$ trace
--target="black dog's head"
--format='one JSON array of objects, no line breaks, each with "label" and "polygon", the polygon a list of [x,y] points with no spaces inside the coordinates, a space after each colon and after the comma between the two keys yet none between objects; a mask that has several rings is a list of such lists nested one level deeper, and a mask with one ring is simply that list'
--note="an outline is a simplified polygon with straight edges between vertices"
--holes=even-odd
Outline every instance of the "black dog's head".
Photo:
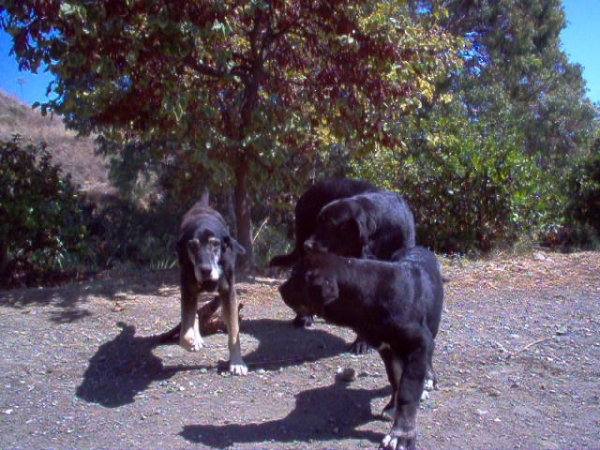
[{"label": "black dog's head", "polygon": [[363,257],[363,248],[368,242],[369,237],[375,230],[375,223],[365,212],[359,202],[352,198],[347,198],[334,201],[325,206],[320,212],[317,218],[317,225],[316,230],[310,238],[304,243],[305,249],[308,253],[317,253],[328,252],[347,257]]},{"label": "black dog's head", "polygon": [[330,255],[323,254],[307,255],[295,265],[292,271],[290,278],[280,286],[279,290],[283,300],[296,314],[303,316],[322,315],[324,306],[336,300],[339,296],[339,291],[336,277],[332,271],[327,270],[327,262],[325,261]]}]

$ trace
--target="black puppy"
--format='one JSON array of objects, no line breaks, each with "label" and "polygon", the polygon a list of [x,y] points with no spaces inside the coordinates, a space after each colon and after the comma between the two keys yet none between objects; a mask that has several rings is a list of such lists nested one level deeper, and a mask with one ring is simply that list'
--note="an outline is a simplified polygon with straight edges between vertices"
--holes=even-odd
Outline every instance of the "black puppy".
[{"label": "black puppy", "polygon": [[[307,189],[300,197],[295,207],[295,231],[296,241],[295,246],[291,253],[286,255],[277,255],[270,260],[269,266],[286,268],[291,267],[306,254],[304,243],[316,230],[317,224],[317,217],[322,208],[329,203],[335,200],[348,197],[367,192],[377,192],[382,190],[365,181],[340,178],[323,180],[316,183]],[[312,316],[296,316],[292,323],[298,327],[310,327],[314,322]],[[356,353],[362,353],[364,346],[357,340],[352,346],[352,351]]]},{"label": "black puppy", "polygon": [[[199,330],[198,305],[198,295],[202,292],[210,292],[217,291],[227,327],[230,359],[229,371],[237,375],[247,375],[247,368],[242,358],[239,337],[239,313],[235,289],[235,272],[236,254],[244,254],[245,250],[230,234],[226,223],[220,214],[208,206],[208,194],[205,194],[200,202],[196,203],[184,216],[181,224],[177,246],[180,268],[181,298],[181,321],[179,333],[181,346],[190,351],[198,351],[204,344]],[[178,331],[176,327],[165,336]]]},{"label": "black puppy", "polygon": [[316,183],[305,191],[298,200],[295,209],[295,229],[296,241],[295,246],[291,253],[287,255],[277,255],[271,259],[269,265],[272,267],[292,267],[299,259],[305,255],[304,243],[315,231],[317,227],[317,217],[322,208],[329,203],[335,200],[369,192],[377,192],[382,190],[365,181],[348,179],[328,179]]},{"label": "black puppy", "polygon": [[346,258],[326,253],[308,255],[295,265],[291,278],[279,288],[285,302],[299,314],[316,314],[331,323],[352,328],[381,354],[392,389],[392,398],[381,414],[394,420],[392,428],[382,441],[381,448],[394,450],[414,448],[416,440],[416,415],[427,378],[433,386],[436,382],[432,364],[434,341],[438,331],[443,305],[443,283],[438,261],[433,253],[421,247],[415,247],[395,253],[391,262]]},{"label": "black puppy", "polygon": [[304,244],[305,248],[308,252],[328,252],[344,256],[389,260],[396,251],[415,247],[415,227],[413,215],[406,201],[398,194],[386,191],[380,191],[361,194],[333,201],[322,208],[317,217],[317,223],[316,230]]}]

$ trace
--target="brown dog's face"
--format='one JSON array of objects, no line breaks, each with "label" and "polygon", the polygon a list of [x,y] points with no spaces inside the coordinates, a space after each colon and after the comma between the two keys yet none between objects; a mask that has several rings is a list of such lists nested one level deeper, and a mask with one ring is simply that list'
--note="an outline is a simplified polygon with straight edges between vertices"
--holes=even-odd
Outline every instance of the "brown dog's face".
[{"label": "brown dog's face", "polygon": [[211,291],[216,289],[217,283],[222,274],[222,269],[219,263],[222,251],[222,244],[220,239],[212,235],[207,235],[187,241],[186,245],[187,255],[194,268],[194,274],[197,282],[207,290]]},{"label": "brown dog's face", "polygon": [[223,274],[223,266],[224,260],[231,259],[231,265],[235,266],[235,254],[245,254],[244,249],[236,240],[229,236],[218,237],[215,233],[209,230],[203,230],[196,238],[188,240],[185,244],[185,250],[187,258],[194,268],[194,275],[197,283],[201,285],[205,291],[213,291],[216,287]]}]

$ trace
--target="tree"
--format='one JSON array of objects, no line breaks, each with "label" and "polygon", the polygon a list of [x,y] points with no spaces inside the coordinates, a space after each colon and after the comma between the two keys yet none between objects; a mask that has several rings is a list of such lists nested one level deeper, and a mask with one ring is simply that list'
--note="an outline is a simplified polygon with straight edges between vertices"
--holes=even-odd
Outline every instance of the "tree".
[{"label": "tree", "polygon": [[537,157],[540,167],[558,176],[571,165],[572,158],[583,155],[588,148],[598,126],[598,111],[585,96],[585,83],[580,65],[570,63],[560,47],[560,33],[566,24],[561,0],[434,0],[426,3],[449,10],[447,22],[442,25],[444,29],[468,40],[472,49],[465,54],[465,70],[455,77],[451,86],[453,92],[462,92],[456,98],[461,98],[472,120],[482,121],[497,127],[497,116],[508,117],[524,134],[523,153]]},{"label": "tree", "polygon": [[435,25],[434,14],[426,21],[410,21],[405,1],[290,1],[170,2],[162,0],[54,1],[15,0],[3,2],[1,9],[2,27],[13,35],[13,51],[22,69],[35,71],[45,64],[56,79],[48,88],[56,96],[41,106],[42,112],[53,111],[64,116],[68,125],[84,133],[95,132],[120,141],[140,140],[155,143],[152,156],[159,160],[167,154],[176,157],[185,169],[178,176],[190,178],[198,164],[215,176],[210,180],[199,180],[198,184],[233,188],[238,238],[251,254],[252,245],[250,215],[254,187],[264,182],[281,183],[294,177],[294,171],[279,169],[299,152],[308,160],[327,150],[333,142],[347,146],[351,158],[358,158],[383,145],[394,148],[403,142],[395,127],[399,119],[433,97],[436,82],[457,64],[458,41]]},{"label": "tree", "polygon": [[[572,220],[567,208],[567,199],[574,193],[566,190],[562,180],[567,179],[579,157],[588,153],[591,143],[599,128],[598,111],[585,96],[585,85],[579,65],[570,64],[560,48],[560,32],[566,23],[559,0],[436,0],[411,2],[414,14],[443,7],[449,12],[441,26],[448,32],[461,36],[470,43],[470,48],[463,53],[464,67],[436,91],[441,95],[451,93],[448,104],[434,104],[417,112],[404,122],[404,136],[411,136],[411,152],[403,157],[405,170],[396,172],[395,185],[414,201],[418,218],[421,241],[445,251],[489,250],[490,246],[513,242],[518,236],[537,235]],[[391,150],[373,156],[356,171],[368,178],[397,170],[398,158]]]}]

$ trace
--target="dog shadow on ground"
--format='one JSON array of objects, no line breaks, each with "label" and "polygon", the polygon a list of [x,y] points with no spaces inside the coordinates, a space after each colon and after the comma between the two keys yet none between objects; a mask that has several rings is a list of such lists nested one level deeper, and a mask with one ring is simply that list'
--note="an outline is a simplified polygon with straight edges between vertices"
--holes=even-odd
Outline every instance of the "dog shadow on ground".
[{"label": "dog shadow on ground", "polygon": [[372,390],[350,388],[349,384],[340,381],[328,386],[303,391],[297,394],[295,408],[284,418],[262,423],[214,425],[186,425],[180,434],[185,439],[193,443],[215,448],[229,448],[241,444],[292,443],[317,441],[319,442],[336,441],[349,438],[369,441],[376,445],[381,439],[384,433],[378,433],[367,430],[356,430],[362,425],[377,419],[370,411],[370,403],[372,399],[389,395],[390,391],[389,387]]},{"label": "dog shadow on ground", "polygon": [[[136,396],[146,390],[154,382],[168,380],[180,371],[194,371],[215,368],[204,365],[183,364],[171,366],[165,365],[162,359],[156,356],[153,351],[158,345],[168,345],[161,342],[159,336],[140,337],[135,335],[136,331],[135,326],[119,322],[120,332],[115,338],[101,345],[92,357],[84,374],[82,383],[76,388],[76,397],[90,403],[96,403],[108,408],[117,408],[134,402]],[[346,351],[347,345],[344,340],[323,330],[303,330],[294,328],[289,322],[267,319],[243,321],[242,332],[250,335],[258,340],[258,348],[243,356],[251,370],[259,367],[271,369],[277,369],[333,356]],[[220,370],[227,370],[227,361],[218,361],[215,356],[215,365]],[[200,351],[212,352],[209,347]]]},{"label": "dog shadow on ground", "polygon": [[242,350],[245,361],[251,370],[259,368],[274,370],[335,356],[348,351],[348,344],[341,338],[322,329],[314,328],[306,329],[294,327],[290,321],[286,321],[270,319],[258,319],[254,320],[241,321],[241,332],[251,336],[258,340],[259,344],[257,348],[250,352],[244,351],[242,337]]},{"label": "dog shadow on ground", "polygon": [[90,360],[88,367],[84,374],[82,384],[76,389],[76,396],[81,399],[90,403],[96,403],[108,408],[115,408],[134,402],[135,395],[147,389],[152,382],[169,379],[177,372],[177,368],[165,368],[161,359],[155,356],[152,351],[159,343],[155,337],[135,337],[135,327],[119,322],[120,334],[112,340],[101,345],[98,350]]}]

